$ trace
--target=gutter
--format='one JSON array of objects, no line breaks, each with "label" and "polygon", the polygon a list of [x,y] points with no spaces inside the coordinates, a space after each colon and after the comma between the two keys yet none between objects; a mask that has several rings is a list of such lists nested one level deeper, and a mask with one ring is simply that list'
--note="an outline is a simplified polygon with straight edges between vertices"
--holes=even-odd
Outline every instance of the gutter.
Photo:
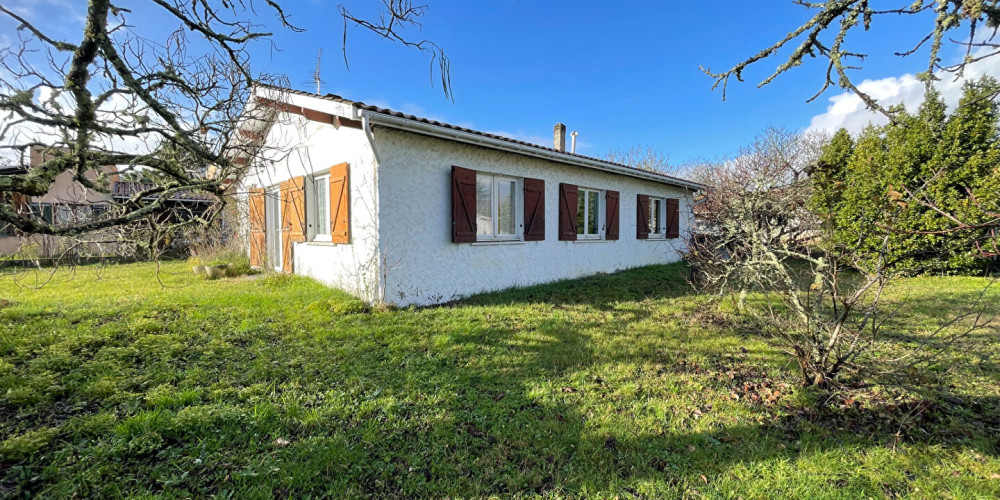
[{"label": "gutter", "polygon": [[674,178],[667,178],[663,176],[588,158],[516,143],[449,128],[362,109],[359,114],[366,123],[366,129],[373,124],[484,147],[567,164],[581,166],[598,170],[657,182],[693,190],[700,190],[704,188],[701,184]]},{"label": "gutter", "polygon": [[379,189],[378,168],[380,161],[375,139],[372,131],[371,124],[370,115],[366,114],[362,114],[360,118],[362,122],[362,128],[371,149],[373,157],[373,204],[375,212],[375,229],[377,245],[376,246],[377,252],[375,257],[377,270],[375,278],[375,284],[374,291],[376,303],[381,303],[385,301],[383,290],[384,282],[384,277],[388,273],[382,258],[384,251],[382,247],[381,229],[379,207]]}]

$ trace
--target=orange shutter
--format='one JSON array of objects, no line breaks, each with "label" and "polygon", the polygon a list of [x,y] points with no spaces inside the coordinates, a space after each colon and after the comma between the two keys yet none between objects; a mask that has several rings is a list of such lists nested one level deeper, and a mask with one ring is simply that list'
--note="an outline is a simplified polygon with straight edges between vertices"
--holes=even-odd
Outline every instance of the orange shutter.
[{"label": "orange shutter", "polygon": [[250,236],[249,244],[250,248],[250,266],[263,267],[265,260],[265,192],[263,188],[252,188],[249,192],[249,214]]},{"label": "orange shutter", "polygon": [[305,203],[304,188],[305,180],[304,176],[297,176],[280,184],[282,211],[282,263],[284,272],[294,272],[293,263],[292,243],[305,242]]},{"label": "orange shutter", "polygon": [[331,237],[332,243],[350,243],[349,194],[349,167],[347,162],[331,167],[329,176],[330,182],[329,193],[330,199]]}]

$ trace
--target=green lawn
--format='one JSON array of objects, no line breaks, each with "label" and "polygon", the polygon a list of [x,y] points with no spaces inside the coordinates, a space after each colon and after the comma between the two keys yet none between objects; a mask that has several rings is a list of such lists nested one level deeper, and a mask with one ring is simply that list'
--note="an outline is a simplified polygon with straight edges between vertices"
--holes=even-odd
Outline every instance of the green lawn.
[{"label": "green lawn", "polygon": [[[204,281],[193,277],[184,263],[164,263],[158,275],[153,264],[79,268],[73,275],[61,272],[42,289],[21,288],[9,276],[0,283],[0,296],[12,303],[0,310],[0,497],[54,496],[283,497],[522,497],[655,498],[674,497],[767,498],[1000,498],[1000,331],[984,330],[964,341],[940,368],[918,375],[949,392],[947,396],[919,401],[915,395],[883,387],[825,400],[796,386],[794,363],[761,340],[727,331],[684,284],[684,267],[664,266],[478,297],[449,307],[359,313],[350,297],[302,278],[282,276]],[[903,283],[894,293],[907,301],[900,318],[926,325],[974,299],[986,281],[972,278],[920,278]],[[1000,313],[1000,291],[987,297]]]}]

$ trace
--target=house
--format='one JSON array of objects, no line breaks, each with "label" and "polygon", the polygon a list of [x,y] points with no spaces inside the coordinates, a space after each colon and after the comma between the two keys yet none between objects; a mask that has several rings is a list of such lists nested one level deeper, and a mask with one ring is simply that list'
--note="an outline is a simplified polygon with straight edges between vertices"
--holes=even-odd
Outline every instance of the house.
[{"label": "house", "polygon": [[[89,189],[74,179],[72,172],[61,172],[56,177],[50,188],[44,195],[31,197],[17,196],[4,202],[12,203],[16,206],[19,213],[26,213],[47,223],[53,224],[74,223],[101,216],[111,208],[113,201],[110,194]],[[0,223],[0,256],[16,255],[30,249],[30,257],[54,257],[68,250],[71,244],[61,237],[48,235],[36,235],[26,236],[20,235],[11,226]],[[41,146],[33,146],[29,152],[29,166],[17,165],[0,169],[0,175],[20,174],[40,165],[46,160],[45,148]],[[106,176],[112,182],[117,182],[118,176],[117,169],[113,166],[106,166],[100,172],[93,170],[84,173],[88,180],[97,181],[99,177]],[[101,252],[100,248],[86,248],[87,252]]]},{"label": "house", "polygon": [[703,186],[696,183],[565,151],[565,125],[556,125],[553,148],[412,116],[336,96],[259,86],[247,108],[240,135],[245,142],[238,150],[260,152],[233,159],[247,166],[247,173],[239,182],[249,221],[246,236],[252,265],[308,276],[366,299],[400,305],[432,305],[479,293],[680,260],[692,194]]},{"label": "house", "polygon": [[[20,214],[25,214],[49,224],[68,225],[81,223],[105,216],[108,212],[127,206],[135,195],[153,187],[151,183],[122,180],[118,169],[113,166],[104,166],[99,173],[97,169],[84,173],[90,181],[96,181],[104,175],[110,184],[109,193],[88,188],[73,178],[73,172],[62,172],[58,174],[48,191],[42,196],[29,197],[14,195],[0,201],[13,204]],[[88,235],[87,240],[94,240],[83,243],[76,239],[49,235],[21,235],[10,225],[0,224],[0,256],[18,255],[27,258],[51,258],[60,256],[65,253],[79,255],[114,255],[121,253],[114,234]],[[165,204],[171,209],[159,217],[160,221],[174,221],[189,217],[201,216],[217,201],[214,197],[205,193],[180,191],[172,194]],[[29,165],[24,165],[0,168],[0,175],[20,174],[45,163],[45,147],[35,146],[30,150]],[[142,201],[151,201],[151,196]]]}]

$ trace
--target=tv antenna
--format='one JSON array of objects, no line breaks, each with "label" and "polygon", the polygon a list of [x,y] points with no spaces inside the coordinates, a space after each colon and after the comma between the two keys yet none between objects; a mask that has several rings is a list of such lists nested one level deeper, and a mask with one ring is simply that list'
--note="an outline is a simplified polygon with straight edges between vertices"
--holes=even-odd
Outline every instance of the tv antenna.
[{"label": "tv antenna", "polygon": [[320,72],[321,68],[322,47],[319,47],[317,55],[316,64],[313,76],[313,81],[315,85],[316,89],[316,94],[320,94],[322,81]]}]

